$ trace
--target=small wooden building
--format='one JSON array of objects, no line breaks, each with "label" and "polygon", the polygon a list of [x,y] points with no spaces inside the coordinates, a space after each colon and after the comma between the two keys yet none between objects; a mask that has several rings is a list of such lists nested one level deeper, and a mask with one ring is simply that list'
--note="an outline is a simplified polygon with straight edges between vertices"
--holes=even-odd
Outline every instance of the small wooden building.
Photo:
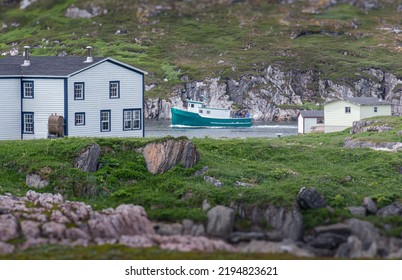
[{"label": "small wooden building", "polygon": [[303,134],[313,132],[321,132],[323,131],[324,123],[324,111],[322,110],[306,110],[304,111],[300,111],[299,115],[298,116],[298,132],[299,134]]},{"label": "small wooden building", "polygon": [[391,103],[375,97],[349,97],[342,100],[331,101],[324,106],[325,128],[325,132],[332,132],[341,131],[349,127],[352,127],[354,121],[376,116],[392,116]]}]

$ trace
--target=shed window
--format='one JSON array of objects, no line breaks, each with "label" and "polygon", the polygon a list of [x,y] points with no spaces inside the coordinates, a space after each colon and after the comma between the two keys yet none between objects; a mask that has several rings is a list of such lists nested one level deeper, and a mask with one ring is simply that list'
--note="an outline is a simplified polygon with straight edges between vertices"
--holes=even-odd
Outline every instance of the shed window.
[{"label": "shed window", "polygon": [[109,91],[109,96],[111,99],[114,98],[120,98],[120,82],[118,81],[112,81],[110,82]]},{"label": "shed window", "polygon": [[85,124],[85,113],[75,113],[75,126],[84,126]]},{"label": "shed window", "polygon": [[345,107],[345,113],[349,113],[350,115],[351,111],[351,107]]},{"label": "shed window", "polygon": [[377,113],[378,111],[378,107],[374,107],[374,113]]},{"label": "shed window", "polygon": [[30,112],[23,112],[23,133],[26,134],[33,134],[34,132],[34,113]]},{"label": "shed window", "polygon": [[33,98],[34,96],[34,85],[33,81],[24,81],[23,84],[23,98]]},{"label": "shed window", "polygon": [[141,110],[139,109],[124,109],[123,112],[123,130],[137,130],[141,129]]},{"label": "shed window", "polygon": [[101,132],[106,132],[111,131],[111,111],[109,110],[102,110],[100,114],[100,128]]},{"label": "shed window", "polygon": [[85,90],[84,83],[74,83],[74,100],[84,100],[85,98]]}]

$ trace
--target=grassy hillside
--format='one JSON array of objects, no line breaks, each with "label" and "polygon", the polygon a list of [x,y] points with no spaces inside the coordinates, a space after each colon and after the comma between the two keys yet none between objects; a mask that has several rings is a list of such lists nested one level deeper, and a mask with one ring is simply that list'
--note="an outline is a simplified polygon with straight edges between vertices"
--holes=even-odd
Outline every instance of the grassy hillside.
[{"label": "grassy hillside", "polygon": [[[398,1],[380,1],[380,8],[367,11],[355,6],[344,4],[322,7],[319,0],[315,6],[308,5],[306,1],[299,1],[293,4],[281,5],[274,1],[223,1],[219,4],[210,0],[192,2],[184,1],[158,1],[60,0],[56,1],[39,0],[21,12],[18,4],[0,5],[0,11],[3,27],[0,31],[0,54],[16,47],[22,52],[22,45],[33,45],[33,55],[56,55],[64,51],[69,55],[85,55],[84,46],[93,45],[96,56],[110,56],[148,71],[147,84],[155,83],[159,85],[147,94],[167,96],[173,86],[183,82],[180,78],[185,76],[190,80],[199,80],[207,77],[236,78],[243,75],[259,73],[267,65],[275,63],[290,69],[313,69],[321,76],[346,83],[355,77],[355,71],[369,67],[377,67],[401,76],[402,57],[401,52],[402,35],[391,31],[401,29],[401,14],[397,12]],[[66,10],[72,4],[85,10],[95,6],[106,12],[89,19],[72,19],[64,16]]]},{"label": "grassy hillside", "polygon": [[[272,139],[192,139],[201,155],[201,160],[195,167],[187,169],[179,165],[162,175],[152,175],[147,171],[143,157],[136,150],[151,141],[161,141],[161,139],[125,139],[71,138],[47,140],[15,141],[2,141],[0,145],[0,194],[10,193],[22,197],[29,189],[24,182],[26,174],[33,171],[50,180],[50,185],[39,192],[60,192],[69,200],[85,201],[95,209],[115,207],[123,203],[142,205],[152,220],[172,222],[188,218],[198,222],[206,222],[206,213],[200,209],[205,198],[212,205],[240,206],[244,209],[271,204],[292,207],[300,187],[313,187],[323,194],[328,203],[334,210],[322,209],[302,211],[303,221],[307,231],[318,225],[335,223],[351,216],[346,206],[360,206],[365,196],[372,197],[380,208],[402,198],[402,153],[378,151],[367,149],[347,149],[343,147],[344,139],[348,137],[376,142],[401,141],[396,132],[402,130],[402,117],[382,117],[379,123],[394,127],[391,131],[381,133],[367,132],[350,136],[349,131],[327,134],[313,134]],[[245,258],[245,255],[211,254],[186,254],[163,252],[158,249],[137,250],[115,245],[107,245],[99,247],[79,248],[66,248],[58,246],[48,246],[10,255],[11,259],[28,258],[91,259],[95,258],[116,259],[174,259]],[[80,151],[92,143],[98,143],[101,147],[101,167],[96,173],[85,173],[73,167],[73,161]],[[376,216],[364,217],[381,229],[385,235],[400,237],[402,230],[400,217],[381,218]],[[205,182],[202,177],[193,177],[194,172],[207,164],[209,168],[207,174],[223,181],[224,187],[218,188]],[[252,254],[250,258],[295,258],[287,255],[266,255]],[[254,187],[235,187],[235,181],[251,183]],[[239,220],[235,226],[244,229],[248,226]]]},{"label": "grassy hillside", "polygon": [[[83,200],[89,203],[96,209],[116,206],[123,203],[131,203],[144,206],[151,219],[170,221],[179,221],[185,218],[201,221],[206,220],[206,214],[201,209],[202,202],[205,198],[212,204],[251,206],[273,204],[283,206],[292,206],[300,187],[313,187],[319,190],[326,198],[330,206],[342,210],[345,206],[359,206],[365,196],[373,197],[381,207],[397,199],[401,199],[402,163],[402,154],[361,149],[344,149],[343,144],[345,137],[350,136],[347,132],[334,134],[297,136],[280,139],[229,139],[215,140],[206,138],[193,140],[201,155],[201,161],[193,168],[188,169],[178,166],[163,175],[152,175],[147,171],[142,155],[135,150],[153,139],[111,139],[69,138],[54,140],[2,141],[0,147],[0,194],[10,192],[16,195],[24,195],[28,189],[25,184],[25,175],[34,170],[50,180],[50,185],[43,192],[60,192],[69,199]],[[102,147],[101,167],[96,173],[85,173],[73,167],[74,158],[84,148],[95,141]],[[364,133],[354,137],[376,141],[401,140],[396,134],[402,127],[400,118],[384,118],[383,121],[395,127],[393,131],[380,134]],[[206,165],[210,168],[207,174],[223,181],[224,188],[217,188],[205,182],[202,177],[194,177],[192,173]],[[254,184],[254,187],[235,187],[236,181]]]}]

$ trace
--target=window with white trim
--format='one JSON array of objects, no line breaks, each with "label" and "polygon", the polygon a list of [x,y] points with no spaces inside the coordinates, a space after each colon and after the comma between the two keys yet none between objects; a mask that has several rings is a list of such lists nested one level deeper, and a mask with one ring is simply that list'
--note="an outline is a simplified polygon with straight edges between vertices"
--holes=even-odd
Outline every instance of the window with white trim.
[{"label": "window with white trim", "polygon": [[85,113],[75,113],[75,126],[84,126],[85,124]]},{"label": "window with white trim", "polygon": [[34,132],[34,113],[30,112],[23,112],[23,133],[26,134],[33,134]]},{"label": "window with white trim", "polygon": [[74,83],[74,100],[84,100],[85,98],[85,92],[84,83]]},{"label": "window with white trim", "polygon": [[120,98],[120,82],[118,81],[112,81],[110,82],[109,91],[109,97],[112,99],[117,98],[115,99]]},{"label": "window with white trim", "polygon": [[123,112],[123,130],[137,130],[141,129],[141,110],[139,109],[124,109]]},{"label": "window with white trim", "polygon": [[346,113],[350,114],[351,112],[351,107],[345,107],[345,113]]},{"label": "window with white trim", "polygon": [[109,110],[102,110],[100,114],[100,128],[101,132],[106,132],[111,131],[111,111]]},{"label": "window with white trim", "polygon": [[34,96],[34,85],[33,81],[24,81],[23,84],[23,98],[33,98]]},{"label": "window with white trim", "polygon": [[374,107],[374,113],[377,113],[378,111],[378,107]]}]

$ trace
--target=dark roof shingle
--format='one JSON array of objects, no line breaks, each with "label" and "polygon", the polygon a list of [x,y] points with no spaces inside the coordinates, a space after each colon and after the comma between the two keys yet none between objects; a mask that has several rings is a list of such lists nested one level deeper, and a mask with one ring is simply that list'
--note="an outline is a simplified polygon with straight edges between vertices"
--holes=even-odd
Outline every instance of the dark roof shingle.
[{"label": "dark roof shingle", "polygon": [[94,57],[92,63],[84,63],[85,58],[81,57],[77,57],[67,56],[66,57],[34,56],[30,57],[31,66],[21,66],[24,62],[24,57],[19,56],[17,57],[7,57],[0,59],[0,76],[67,76],[78,71],[97,63],[106,58],[99,57]]}]

